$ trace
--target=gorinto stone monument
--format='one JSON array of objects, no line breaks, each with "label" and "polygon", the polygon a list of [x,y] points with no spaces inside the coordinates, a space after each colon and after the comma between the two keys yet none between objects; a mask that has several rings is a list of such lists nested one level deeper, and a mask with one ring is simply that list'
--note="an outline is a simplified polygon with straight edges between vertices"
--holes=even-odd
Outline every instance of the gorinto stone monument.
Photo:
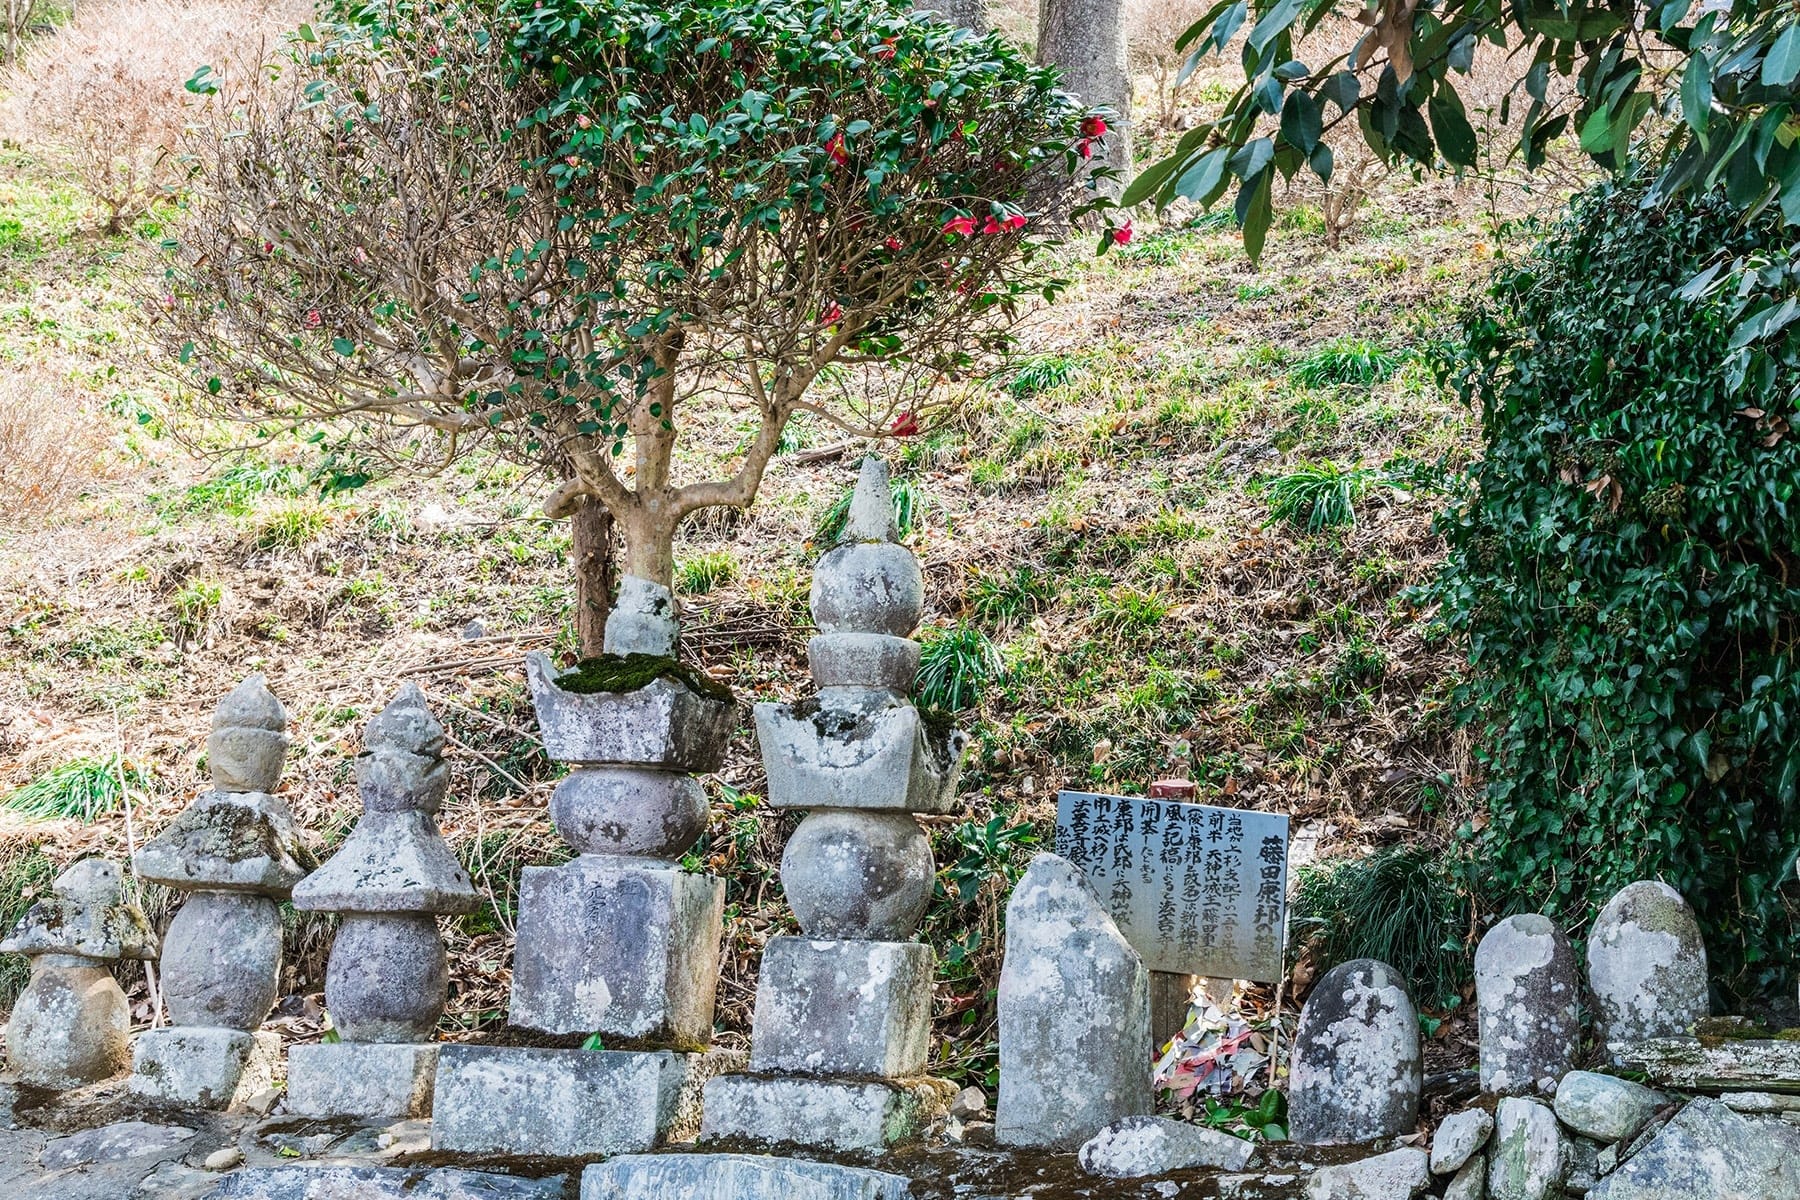
[{"label": "gorinto stone monument", "polygon": [[917,1079],[927,1064],[934,956],[928,947],[911,939],[929,900],[934,872],[929,844],[912,813],[950,811],[966,734],[928,722],[908,699],[920,651],[908,636],[920,619],[924,597],[921,567],[896,536],[886,464],[872,456],[864,460],[843,537],[815,569],[810,608],[821,631],[808,646],[818,698],[793,704],[760,703],[755,717],[773,808],[809,810],[784,851],[783,887],[805,936],[772,938],[763,957],[753,1024],[750,1074],[718,1076],[705,1087],[705,1138],[823,1146],[843,1150],[879,1148],[912,1137],[922,1118],[954,1094],[947,1082]]},{"label": "gorinto stone monument", "polygon": [[1119,928],[1153,971],[1271,982],[1282,978],[1288,832],[1287,816],[1174,801],[1065,791],[1058,796],[1056,853],[1084,870]]},{"label": "gorinto stone monument", "polygon": [[269,1087],[280,1050],[279,1034],[257,1032],[277,997],[282,954],[282,923],[278,905],[314,864],[298,836],[286,803],[274,795],[289,744],[286,712],[258,674],[229,693],[217,708],[207,746],[207,765],[214,784],[134,856],[139,877],[191,893],[167,929],[162,956],[162,988],[173,1027],[144,1033],[134,1045],[131,1090],[152,1102],[224,1108]]},{"label": "gorinto stone monument", "polygon": [[418,688],[409,682],[370,723],[356,770],[365,813],[338,853],[293,890],[295,908],[345,914],[332,947],[326,979],[326,1004],[341,1039],[338,1043],[294,1046],[289,1055],[288,1107],[291,1112],[318,1117],[403,1118],[429,1114],[438,1048],[432,1036],[447,999],[448,974],[445,948],[436,915],[474,912],[481,896],[439,832],[436,816],[449,782],[449,769],[441,756],[445,735]]}]

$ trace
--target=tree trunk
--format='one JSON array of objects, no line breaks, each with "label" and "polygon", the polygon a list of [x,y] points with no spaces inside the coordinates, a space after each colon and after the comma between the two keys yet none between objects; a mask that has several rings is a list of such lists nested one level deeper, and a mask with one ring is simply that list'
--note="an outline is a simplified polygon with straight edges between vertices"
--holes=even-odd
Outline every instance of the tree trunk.
[{"label": "tree trunk", "polygon": [[606,622],[616,588],[616,574],[612,515],[598,499],[590,497],[580,501],[571,517],[572,559],[575,576],[576,632],[582,658],[595,657],[603,652]]},{"label": "tree trunk", "polygon": [[920,0],[914,6],[913,11],[931,13],[945,23],[958,28],[966,28],[978,33],[986,33],[991,27],[985,0]]},{"label": "tree trunk", "polygon": [[1042,0],[1039,23],[1038,62],[1060,69],[1064,88],[1090,107],[1110,109],[1116,115],[1103,142],[1105,163],[1118,172],[1119,179],[1108,188],[1117,195],[1130,180],[1132,165],[1131,142],[1131,77],[1128,66],[1128,34],[1123,0]]}]

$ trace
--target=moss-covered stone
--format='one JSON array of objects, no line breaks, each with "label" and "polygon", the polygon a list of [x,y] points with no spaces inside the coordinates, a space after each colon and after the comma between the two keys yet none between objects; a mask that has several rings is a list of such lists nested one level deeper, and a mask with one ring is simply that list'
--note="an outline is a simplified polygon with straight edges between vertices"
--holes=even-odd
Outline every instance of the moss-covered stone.
[{"label": "moss-covered stone", "polygon": [[623,656],[608,654],[582,660],[568,671],[555,677],[555,685],[563,691],[581,695],[634,692],[649,685],[659,678],[667,678],[686,687],[695,694],[730,704],[734,699],[731,689],[669,656],[634,653]]}]

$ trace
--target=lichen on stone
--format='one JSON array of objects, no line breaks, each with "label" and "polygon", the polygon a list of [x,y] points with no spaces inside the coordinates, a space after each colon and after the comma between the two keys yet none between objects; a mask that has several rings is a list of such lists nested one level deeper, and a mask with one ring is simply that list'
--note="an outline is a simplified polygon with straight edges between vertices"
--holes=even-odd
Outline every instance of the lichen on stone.
[{"label": "lichen on stone", "polygon": [[584,659],[554,679],[555,686],[564,692],[581,695],[630,693],[640,690],[660,679],[667,679],[680,684],[695,694],[727,704],[734,702],[734,695],[728,687],[668,656],[633,653],[622,656],[610,654]]}]

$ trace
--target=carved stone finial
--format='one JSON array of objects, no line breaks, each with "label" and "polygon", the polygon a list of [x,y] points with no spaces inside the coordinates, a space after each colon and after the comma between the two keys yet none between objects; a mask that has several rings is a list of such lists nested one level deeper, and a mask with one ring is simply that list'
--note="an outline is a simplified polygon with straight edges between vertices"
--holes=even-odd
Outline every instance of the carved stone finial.
[{"label": "carved stone finial", "polygon": [[364,753],[358,758],[357,777],[366,811],[437,811],[448,785],[449,771],[441,756],[445,731],[429,709],[422,691],[409,681],[386,707],[368,723]]},{"label": "carved stone finial", "polygon": [[277,786],[290,740],[286,734],[287,712],[268,688],[263,674],[252,674],[222,700],[214,714],[212,732],[207,740],[208,766],[216,790],[227,793],[272,792]]},{"label": "carved stone finial", "polygon": [[869,455],[863,459],[858,482],[853,494],[845,527],[839,542],[895,542],[899,540],[890,487],[888,466],[879,456]]}]

